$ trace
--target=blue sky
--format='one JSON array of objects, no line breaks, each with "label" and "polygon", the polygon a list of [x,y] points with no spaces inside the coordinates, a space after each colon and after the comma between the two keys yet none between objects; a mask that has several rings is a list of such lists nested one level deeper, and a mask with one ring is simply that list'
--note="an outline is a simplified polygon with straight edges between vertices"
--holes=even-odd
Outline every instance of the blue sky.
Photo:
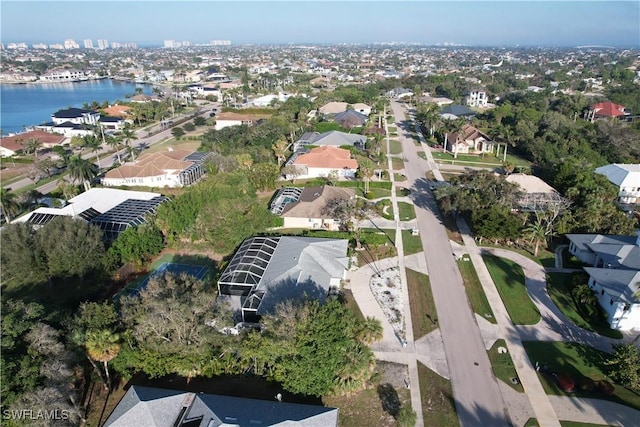
[{"label": "blue sky", "polygon": [[16,42],[61,42],[70,37],[81,43],[85,38],[124,42],[136,42],[142,45],[161,45],[164,39],[185,40],[201,43],[217,39],[229,39],[235,44],[282,43],[337,43],[410,42],[430,44],[449,42],[470,45],[502,45],[551,46],[606,45],[630,47],[640,47],[640,4],[639,0],[623,1],[387,1],[232,1],[24,1],[2,0],[0,6],[0,35],[3,43]]}]

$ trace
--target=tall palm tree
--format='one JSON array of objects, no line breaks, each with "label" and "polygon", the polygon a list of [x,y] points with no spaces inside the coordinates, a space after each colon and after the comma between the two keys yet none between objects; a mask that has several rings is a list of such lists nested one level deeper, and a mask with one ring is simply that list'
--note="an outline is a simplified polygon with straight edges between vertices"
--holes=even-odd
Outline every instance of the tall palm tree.
[{"label": "tall palm tree", "polygon": [[374,166],[372,161],[366,158],[359,161],[359,165],[360,175],[361,173],[364,183],[364,190],[365,194],[369,192],[369,182],[374,172]]},{"label": "tall palm tree", "polygon": [[91,188],[91,182],[97,174],[97,167],[88,160],[84,159],[78,154],[76,154],[69,159],[69,163],[67,169],[71,178],[73,179],[73,182],[82,182],[86,191]]},{"label": "tall palm tree", "polygon": [[129,153],[132,157],[132,160],[136,160],[134,155],[135,151],[131,150],[132,146],[131,145],[131,141],[137,139],[135,132],[131,129],[127,127],[125,127],[122,131],[124,141],[126,146],[128,147]]},{"label": "tall palm tree", "polygon": [[288,141],[284,138],[280,138],[272,145],[272,149],[277,159],[279,168],[286,159],[286,152],[289,146]]},{"label": "tall palm tree", "polygon": [[7,224],[11,223],[11,217],[19,212],[20,208],[20,204],[17,200],[17,196],[10,189],[2,188],[0,190],[0,205]]},{"label": "tall palm tree", "polygon": [[100,152],[102,148],[102,144],[100,140],[97,136],[93,136],[85,139],[85,145],[89,148],[91,152],[96,154],[97,164],[98,164],[98,168],[101,168],[101,164],[99,156],[99,152]]},{"label": "tall palm tree", "polygon": [[532,243],[535,243],[534,252],[534,257],[537,257],[539,249],[540,243],[546,241],[547,236],[548,232],[548,228],[540,217],[537,217],[535,222],[526,227],[524,231],[530,239]]},{"label": "tall palm tree", "polygon": [[89,331],[85,337],[85,346],[88,358],[92,361],[102,362],[105,376],[105,386],[107,390],[111,390],[111,381],[109,371],[108,362],[114,359],[120,351],[121,347],[120,337],[118,334],[106,329],[103,329],[95,331]]}]

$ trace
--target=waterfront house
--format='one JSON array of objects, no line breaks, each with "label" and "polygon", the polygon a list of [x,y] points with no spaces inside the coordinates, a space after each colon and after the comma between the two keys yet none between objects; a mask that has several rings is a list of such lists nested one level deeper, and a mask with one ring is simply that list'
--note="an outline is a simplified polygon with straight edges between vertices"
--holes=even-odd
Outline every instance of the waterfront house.
[{"label": "waterfront house", "polygon": [[56,125],[63,124],[69,122],[75,124],[82,124],[95,125],[98,123],[100,116],[99,112],[77,108],[69,108],[67,109],[59,110],[51,116],[52,122]]}]

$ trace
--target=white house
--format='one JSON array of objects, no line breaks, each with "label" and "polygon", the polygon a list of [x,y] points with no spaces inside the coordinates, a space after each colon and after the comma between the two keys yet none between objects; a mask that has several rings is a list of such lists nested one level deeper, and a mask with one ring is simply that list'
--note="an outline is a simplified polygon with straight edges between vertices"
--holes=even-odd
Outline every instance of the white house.
[{"label": "white house", "polygon": [[100,115],[98,112],[77,108],[69,108],[67,109],[59,110],[51,116],[53,123],[57,125],[63,124],[69,122],[75,124],[81,124],[96,125],[100,119]]},{"label": "white house", "polygon": [[348,110],[350,106],[355,111],[368,117],[371,113],[372,107],[366,104],[362,103],[349,104],[346,102],[330,102],[319,108],[320,113],[327,115],[331,115],[341,113]]},{"label": "white house", "polygon": [[486,107],[488,102],[488,98],[486,92],[482,90],[475,89],[470,91],[467,95],[466,100],[467,105],[471,107]]},{"label": "white house", "polygon": [[276,94],[271,94],[259,97],[252,100],[251,104],[258,107],[266,107],[270,106],[274,102],[285,102],[291,95],[289,94],[280,93]]},{"label": "white house", "polygon": [[202,177],[205,173],[203,164],[210,153],[202,152],[193,152],[186,150],[172,150],[163,152],[158,152],[142,156],[135,161],[123,165],[107,172],[101,181],[104,186],[126,186],[167,187],[180,187],[190,185]]},{"label": "white house", "polygon": [[640,300],[638,296],[640,293],[640,271],[636,270],[629,270],[585,267],[584,269],[589,276],[589,280],[588,285],[594,292],[598,299],[599,304],[607,314],[607,320],[612,329],[616,329],[626,331],[640,331]]},{"label": "white house", "polygon": [[640,204],[640,164],[610,164],[596,169],[595,172],[606,176],[609,181],[618,186],[619,190],[617,202],[624,210],[632,210],[636,206]]},{"label": "white house", "polygon": [[[313,149],[307,153],[295,155],[286,164],[293,166],[298,172],[296,178],[304,179],[308,178],[327,177],[335,173],[338,178],[349,179],[353,179],[359,166],[355,159],[350,158],[350,151],[332,146],[322,146]],[[288,175],[286,179],[291,179]]]},{"label": "white house", "polygon": [[58,70],[52,70],[40,76],[40,80],[55,82],[74,81],[87,80],[88,78],[87,74],[85,71],[74,69],[60,69]]},{"label": "white house", "polygon": [[623,330],[640,330],[640,229],[635,236],[626,236],[591,234],[570,234],[566,235],[570,243],[569,252],[590,267],[583,267],[590,277],[588,284],[597,296],[599,304],[607,314],[607,319],[612,328]]}]

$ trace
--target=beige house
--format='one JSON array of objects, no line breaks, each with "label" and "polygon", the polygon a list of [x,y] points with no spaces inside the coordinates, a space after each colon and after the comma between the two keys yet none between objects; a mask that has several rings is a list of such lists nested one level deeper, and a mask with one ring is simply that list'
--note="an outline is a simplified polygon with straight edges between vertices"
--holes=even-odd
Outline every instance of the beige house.
[{"label": "beige house", "polygon": [[469,124],[465,124],[463,127],[461,132],[449,133],[445,135],[445,149],[455,155],[460,153],[465,154],[476,154],[491,153],[494,151],[496,144],[489,136]]},{"label": "beige house", "polygon": [[362,103],[349,104],[345,102],[330,102],[319,108],[320,113],[327,115],[331,115],[340,113],[350,109],[347,107],[352,106],[353,110],[362,114],[369,116],[371,112],[372,107]]},{"label": "beige house", "polygon": [[334,218],[325,211],[328,202],[336,199],[343,200],[349,200],[355,197],[355,190],[348,188],[343,188],[331,186],[304,187],[306,188],[287,187],[280,189],[274,198],[270,208],[273,213],[279,215],[284,219],[284,228],[295,228],[339,230],[341,225],[341,221]]},{"label": "beige house", "polygon": [[172,150],[163,152],[158,152],[142,156],[134,162],[130,162],[107,172],[102,180],[103,186],[131,186],[162,187],[180,187],[192,184],[204,175],[204,163],[209,154],[204,152],[193,152],[186,150]]}]

